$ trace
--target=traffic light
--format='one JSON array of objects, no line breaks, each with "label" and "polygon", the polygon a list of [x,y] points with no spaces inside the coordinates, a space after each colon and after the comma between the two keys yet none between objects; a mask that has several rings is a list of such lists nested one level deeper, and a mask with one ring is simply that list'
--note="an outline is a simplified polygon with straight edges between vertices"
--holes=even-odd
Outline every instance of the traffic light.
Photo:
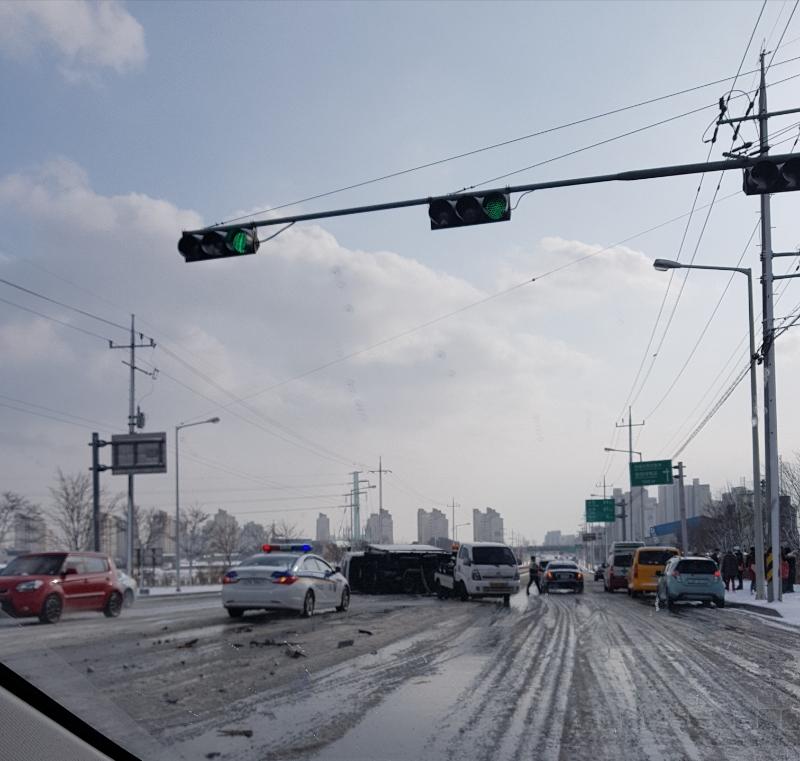
[{"label": "traffic light", "polygon": [[461,196],[454,200],[440,199],[429,203],[429,214],[432,230],[442,229],[510,220],[510,194],[493,192],[483,195]]},{"label": "traffic light", "polygon": [[783,162],[777,162],[765,159],[750,167],[743,169],[743,187],[745,194],[750,195],[768,194],[800,190],[800,158],[796,158]]},{"label": "traffic light", "polygon": [[184,232],[178,244],[178,250],[184,256],[186,263],[253,254],[258,250],[260,244],[255,228],[240,228],[226,231],[214,230],[197,233]]}]

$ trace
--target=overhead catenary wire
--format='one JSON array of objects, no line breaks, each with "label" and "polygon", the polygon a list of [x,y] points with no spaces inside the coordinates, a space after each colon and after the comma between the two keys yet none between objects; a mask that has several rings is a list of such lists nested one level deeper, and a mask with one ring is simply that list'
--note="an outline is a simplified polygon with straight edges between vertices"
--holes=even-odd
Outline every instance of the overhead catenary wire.
[{"label": "overhead catenary wire", "polygon": [[21,310],[35,315],[91,337],[99,339],[107,343],[111,343],[111,339],[107,337],[80,327],[42,312],[11,301],[0,297],[0,302]]}]

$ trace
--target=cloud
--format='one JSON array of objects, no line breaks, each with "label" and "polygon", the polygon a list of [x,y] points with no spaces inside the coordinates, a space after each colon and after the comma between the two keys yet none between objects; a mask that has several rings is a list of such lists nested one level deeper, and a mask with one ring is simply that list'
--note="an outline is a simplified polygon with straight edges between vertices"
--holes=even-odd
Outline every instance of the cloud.
[{"label": "cloud", "polygon": [[[527,486],[519,487],[507,474],[545,468],[557,483],[565,451],[571,451],[570,432],[587,430],[589,420],[600,417],[601,384],[615,382],[606,357],[593,355],[593,346],[544,321],[543,300],[548,302],[547,319],[556,321],[575,308],[576,291],[549,292],[538,282],[472,309],[457,311],[486,297],[498,287],[491,278],[485,288],[391,251],[350,250],[320,226],[296,226],[262,247],[256,256],[186,266],[175,248],[181,230],[203,225],[198,214],[136,192],[106,196],[95,191],[83,167],[62,158],[33,169],[0,177],[0,222],[9,233],[4,245],[11,258],[1,265],[3,276],[125,324],[131,311],[137,314],[137,325],[160,344],[155,350],[141,350],[136,359],[162,370],[155,383],[138,376],[137,397],[153,430],[169,430],[177,421],[218,413],[223,423],[212,432],[195,433],[199,453],[223,467],[252,474],[317,470],[351,472],[354,462],[371,464],[380,452],[424,493],[436,492],[439,479],[458,484],[477,506],[494,505],[505,511],[512,526],[514,508],[523,515],[530,498]],[[34,384],[24,366],[16,367],[8,393],[36,402],[45,399],[90,418],[124,423],[127,410],[125,352],[111,352],[99,340],[57,333],[81,352],[80,371],[63,372],[58,382],[39,376]],[[644,278],[645,255],[623,248],[610,256],[612,274],[592,273],[570,272],[569,287],[590,298],[595,276],[624,292],[640,284],[624,280],[629,267]],[[521,272],[535,256],[537,267],[582,253],[581,243],[542,241],[510,263]],[[412,538],[418,499],[389,487],[385,496],[394,512],[399,537]],[[248,409],[230,403],[214,382],[248,399]],[[86,324],[122,344],[127,334],[110,326]],[[241,479],[212,470],[227,486],[241,486]],[[418,330],[413,329],[450,312],[459,313]],[[55,278],[25,264],[29,258]],[[169,352],[198,369],[194,373]],[[215,405],[187,387],[217,401]],[[147,488],[159,488],[159,476]]]},{"label": "cloud", "polygon": [[44,2],[0,2],[0,52],[15,59],[29,59],[42,49],[54,54],[67,81],[76,82],[99,70],[110,69],[120,73],[142,66],[147,58],[143,26],[116,0],[48,0]]},{"label": "cloud", "polygon": [[16,321],[0,325],[0,356],[6,369],[12,366],[47,365],[52,367],[53,363],[62,362],[70,357],[71,353],[67,346],[56,332],[53,323],[39,317],[28,320]]}]

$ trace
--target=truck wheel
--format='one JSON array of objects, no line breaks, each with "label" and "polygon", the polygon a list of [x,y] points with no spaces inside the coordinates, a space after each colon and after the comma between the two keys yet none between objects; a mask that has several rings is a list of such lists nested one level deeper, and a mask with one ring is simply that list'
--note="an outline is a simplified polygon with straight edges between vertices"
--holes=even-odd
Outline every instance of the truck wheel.
[{"label": "truck wheel", "polygon": [[463,581],[459,583],[458,591],[460,599],[463,602],[469,600],[469,594],[467,590],[466,586]]},{"label": "truck wheel", "polygon": [[508,608],[510,607],[510,595],[506,594],[507,595],[503,595],[503,607]]}]

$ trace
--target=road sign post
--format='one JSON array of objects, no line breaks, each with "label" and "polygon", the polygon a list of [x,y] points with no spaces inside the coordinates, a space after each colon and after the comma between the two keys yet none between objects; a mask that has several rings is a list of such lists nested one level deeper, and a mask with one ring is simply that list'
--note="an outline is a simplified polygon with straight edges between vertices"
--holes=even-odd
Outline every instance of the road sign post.
[{"label": "road sign post", "polygon": [[631,487],[637,486],[641,487],[643,486],[669,484],[673,484],[673,468],[671,460],[658,460],[654,461],[630,462],[630,477]]},{"label": "road sign post", "polygon": [[586,523],[614,523],[616,519],[615,512],[615,504],[614,499],[589,499],[585,501],[586,517]]}]

